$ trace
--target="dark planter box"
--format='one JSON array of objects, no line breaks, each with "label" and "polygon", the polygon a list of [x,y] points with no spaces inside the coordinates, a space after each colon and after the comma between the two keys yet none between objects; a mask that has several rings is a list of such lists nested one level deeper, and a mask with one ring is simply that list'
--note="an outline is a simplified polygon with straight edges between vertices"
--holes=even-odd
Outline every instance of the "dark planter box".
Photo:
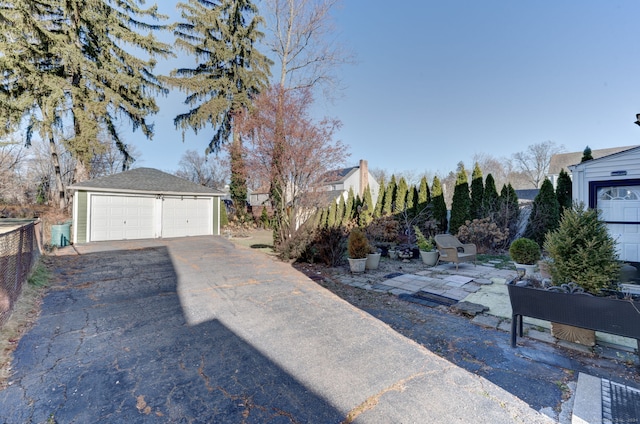
[{"label": "dark planter box", "polygon": [[512,310],[511,343],[512,347],[516,347],[517,332],[521,338],[523,334],[522,321],[524,316],[617,335],[636,339],[640,351],[640,302],[626,299],[593,296],[579,293],[567,293],[522,286],[517,286],[514,281],[508,283],[508,289]]}]

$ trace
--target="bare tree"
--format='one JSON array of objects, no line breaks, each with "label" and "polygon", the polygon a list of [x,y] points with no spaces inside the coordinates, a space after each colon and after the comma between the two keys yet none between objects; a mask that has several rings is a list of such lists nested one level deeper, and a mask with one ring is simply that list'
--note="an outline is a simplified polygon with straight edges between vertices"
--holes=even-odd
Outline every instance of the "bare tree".
[{"label": "bare tree", "polygon": [[90,169],[89,174],[90,178],[111,175],[128,170],[133,163],[141,159],[141,154],[137,148],[133,145],[124,145],[124,150],[114,142],[108,139],[101,140],[101,148],[95,151],[90,163]]},{"label": "bare tree", "polygon": [[22,203],[26,200],[25,195],[28,189],[22,170],[26,157],[25,147],[20,142],[13,140],[0,142],[0,200],[11,202],[15,202]]},{"label": "bare tree", "polygon": [[[285,142],[280,153],[286,172],[282,175],[281,192],[276,194],[285,201],[287,206],[283,213],[276,239],[283,243],[293,239],[299,226],[321,203],[324,197],[318,190],[326,173],[338,165],[343,164],[348,155],[345,147],[341,142],[333,140],[333,134],[341,125],[339,121],[332,119],[325,119],[320,122],[315,122],[309,116],[309,109],[312,103],[312,98],[308,90],[290,91],[283,94],[278,88],[271,88],[256,99],[254,110],[243,118],[242,131],[247,138],[247,163],[258,180],[268,181],[271,177],[275,140],[274,134],[278,130],[275,117],[280,107],[283,107],[283,127],[285,134]],[[280,103],[283,98],[285,103]]]},{"label": "bare tree", "polygon": [[341,44],[335,40],[336,32],[331,13],[339,4],[341,0],[266,0],[265,12],[268,30],[266,44],[277,59],[276,63],[279,68],[279,72],[277,84],[282,88],[291,89],[323,87],[325,95],[331,97],[332,90],[339,85],[337,71],[340,65],[353,62],[353,56],[345,51]]},{"label": "bare tree", "polygon": [[546,142],[537,143],[529,146],[525,152],[519,152],[513,155],[516,166],[526,177],[529,183],[535,188],[539,188],[541,184],[544,180],[548,170],[551,158],[555,154],[563,152],[565,149],[563,145],[557,146],[553,141],[544,141]]},{"label": "bare tree", "polygon": [[276,58],[276,67],[279,67],[279,79],[275,84],[278,88],[274,93],[278,94],[276,112],[274,116],[273,150],[270,156],[270,200],[274,210],[274,244],[279,244],[278,236],[287,233],[278,231],[279,226],[288,227],[287,218],[287,200],[280,195],[284,192],[288,171],[284,152],[287,146],[285,122],[288,118],[284,115],[289,91],[308,90],[322,87],[326,96],[330,97],[331,89],[337,85],[337,71],[339,65],[350,61],[350,56],[343,51],[340,44],[334,40],[336,34],[330,12],[338,4],[339,0],[266,0],[267,39],[265,43]]},{"label": "bare tree", "polygon": [[220,188],[224,186],[228,178],[228,172],[224,171],[226,169],[221,162],[216,160],[217,156],[211,155],[200,155],[194,150],[187,150],[182,156],[178,165],[179,169],[175,173],[175,175],[201,185],[213,188]]}]

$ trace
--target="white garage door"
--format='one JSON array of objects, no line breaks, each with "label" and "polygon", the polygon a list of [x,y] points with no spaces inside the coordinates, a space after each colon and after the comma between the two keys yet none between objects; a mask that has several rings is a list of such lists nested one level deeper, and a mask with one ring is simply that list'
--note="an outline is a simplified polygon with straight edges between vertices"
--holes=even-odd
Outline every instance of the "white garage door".
[{"label": "white garage door", "polygon": [[175,237],[190,236],[209,235],[213,234],[213,215],[211,198],[175,197],[165,197],[162,203],[162,237]]},{"label": "white garage door", "polygon": [[155,198],[149,197],[126,196],[94,195],[91,198],[90,219],[90,241],[99,241],[154,238],[154,206]]},{"label": "white garage door", "polygon": [[617,242],[617,249],[620,259],[624,261],[640,262],[640,212],[640,186],[621,186],[617,187],[607,187],[598,189],[598,198],[597,205],[602,213],[601,217],[607,224],[610,233]]}]

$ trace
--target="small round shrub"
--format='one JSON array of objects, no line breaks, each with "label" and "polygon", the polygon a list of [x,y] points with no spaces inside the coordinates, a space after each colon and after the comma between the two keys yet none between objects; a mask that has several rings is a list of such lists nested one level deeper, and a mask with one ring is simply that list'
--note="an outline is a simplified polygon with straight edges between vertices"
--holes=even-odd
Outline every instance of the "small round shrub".
[{"label": "small round shrub", "polygon": [[513,261],[520,264],[533,265],[541,259],[541,250],[539,245],[533,240],[523,237],[517,239],[512,242],[509,249],[509,253]]}]

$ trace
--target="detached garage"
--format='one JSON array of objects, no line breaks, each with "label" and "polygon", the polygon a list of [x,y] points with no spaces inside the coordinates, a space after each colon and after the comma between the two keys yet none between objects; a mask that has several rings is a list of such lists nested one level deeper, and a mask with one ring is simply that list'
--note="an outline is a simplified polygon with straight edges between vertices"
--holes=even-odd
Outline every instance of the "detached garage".
[{"label": "detached garage", "polygon": [[636,147],[596,159],[586,161],[569,167],[572,173],[572,186],[574,201],[582,202],[592,208],[598,208],[601,212],[601,217],[606,223],[610,233],[616,240],[618,253],[621,260],[629,262],[640,262],[640,147]]},{"label": "detached garage", "polygon": [[76,184],[69,187],[73,192],[73,243],[82,243],[100,241],[176,237],[210,235],[219,235],[220,198],[223,193],[158,170],[150,168],[138,168],[124,172]]}]

